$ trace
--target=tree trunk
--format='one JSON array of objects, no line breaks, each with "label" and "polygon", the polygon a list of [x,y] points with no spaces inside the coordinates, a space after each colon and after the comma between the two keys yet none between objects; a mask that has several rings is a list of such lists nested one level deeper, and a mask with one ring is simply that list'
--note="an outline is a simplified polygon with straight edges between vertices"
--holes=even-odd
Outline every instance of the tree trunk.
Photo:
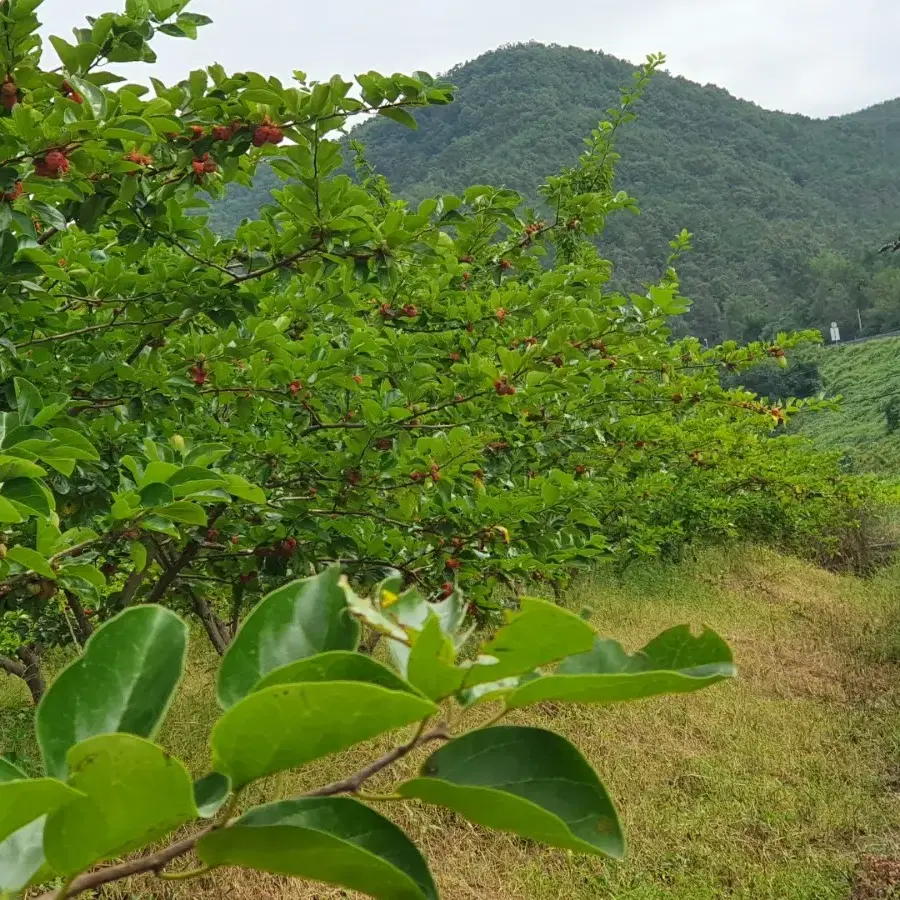
[{"label": "tree trunk", "polygon": [[65,591],[67,602],[76,620],[83,644],[93,633],[93,628],[77,595],[70,591]]},{"label": "tree trunk", "polygon": [[46,687],[41,671],[41,658],[36,648],[23,646],[17,649],[17,655],[22,664],[22,678],[26,683],[36,706],[45,693]]},{"label": "tree trunk", "polygon": [[214,612],[204,597],[195,591],[190,589],[190,593],[194,611],[203,625],[212,644],[219,655],[224,655],[229,643],[230,637],[227,627]]}]

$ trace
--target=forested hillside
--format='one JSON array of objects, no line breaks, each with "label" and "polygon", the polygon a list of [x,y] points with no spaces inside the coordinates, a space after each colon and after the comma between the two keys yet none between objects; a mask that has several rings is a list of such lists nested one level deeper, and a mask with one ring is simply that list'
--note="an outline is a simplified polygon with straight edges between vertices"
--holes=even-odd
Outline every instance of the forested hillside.
[{"label": "forested hillside", "polygon": [[[714,87],[660,74],[649,87],[636,119],[621,135],[619,186],[638,197],[642,216],[613,216],[603,240],[603,252],[615,263],[618,282],[631,288],[660,275],[670,239],[684,227],[694,233],[694,252],[680,262],[684,293],[696,302],[686,326],[712,341],[727,337],[751,339],[787,328],[825,328],[836,319],[847,338],[859,334],[857,308],[862,310],[863,334],[900,327],[900,271],[890,254],[878,255],[878,246],[900,226],[900,177],[894,164],[900,149],[900,101],[892,101],[855,114],[823,121],[765,110]],[[535,198],[538,185],[580,151],[583,139],[617,99],[619,86],[630,82],[633,65],[603,54],[578,49],[530,44],[503,48],[453,69],[448,77],[460,88],[456,104],[419,111],[420,130],[409,132],[381,119],[362,124],[353,134],[366,144],[370,159],[400,193],[414,200],[479,182],[506,185]],[[252,192],[236,189],[224,208],[217,210],[216,223],[222,229],[257,211],[275,176]]]}]

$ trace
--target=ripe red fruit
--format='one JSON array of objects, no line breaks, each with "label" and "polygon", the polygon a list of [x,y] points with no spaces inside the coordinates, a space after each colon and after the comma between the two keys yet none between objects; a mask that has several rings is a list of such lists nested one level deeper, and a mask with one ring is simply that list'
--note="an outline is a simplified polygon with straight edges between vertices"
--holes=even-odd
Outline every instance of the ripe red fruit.
[{"label": "ripe red fruit", "polygon": [[208,372],[203,367],[198,365],[191,370],[191,375],[192,379],[196,385],[201,386],[205,384],[208,378]]},{"label": "ripe red fruit", "polygon": [[0,193],[0,201],[7,202],[13,202],[24,194],[24,185],[20,181],[15,183],[11,191],[3,193]]},{"label": "ripe red fruit", "polygon": [[297,550],[298,543],[296,539],[291,537],[281,541],[280,550],[283,555],[288,556],[293,554]]},{"label": "ripe red fruit", "polygon": [[551,358],[551,362],[558,368],[563,367],[564,363],[563,359],[560,355],[556,355]]},{"label": "ripe red fruit", "polygon": [[68,81],[63,81],[61,87],[61,91],[64,96],[76,103],[81,104],[84,102],[82,95],[74,89]]},{"label": "ripe red fruit", "polygon": [[35,174],[40,177],[53,178],[57,178],[68,172],[70,164],[68,159],[63,151],[59,150],[52,150],[44,157],[35,161]]},{"label": "ripe red fruit", "polygon": [[452,582],[445,582],[442,586],[441,593],[440,595],[441,599],[447,599],[454,593],[455,587]]},{"label": "ripe red fruit", "polygon": [[195,178],[199,181],[206,174],[210,174],[215,173],[218,169],[217,163],[211,159],[208,152],[201,157],[192,161],[192,167],[195,174]]},{"label": "ripe red fruit", "polygon": [[468,282],[471,278],[471,274],[469,272],[465,272],[462,277],[464,281]]},{"label": "ripe red fruit", "polygon": [[380,438],[376,443],[376,448],[382,451],[387,451],[393,449],[393,440],[390,438]]},{"label": "ripe red fruit", "polygon": [[577,465],[575,468],[575,473],[578,475],[584,475],[587,471],[587,467],[583,465]]},{"label": "ripe red fruit", "polygon": [[461,263],[470,264],[474,262],[474,258],[469,255],[458,258]]},{"label": "ripe red fruit", "polygon": [[228,141],[233,136],[233,132],[230,126],[217,125],[213,127],[211,134],[213,141]]},{"label": "ripe red fruit", "polygon": [[318,493],[318,492],[317,488],[313,486],[309,488],[308,495],[311,497],[316,497]]},{"label": "ripe red fruit", "polygon": [[135,149],[123,157],[124,160],[131,162],[144,167],[151,165],[153,160],[149,155],[142,154]]},{"label": "ripe red fruit", "polygon": [[0,88],[0,103],[7,111],[11,111],[15,105],[19,102],[19,94],[17,86],[9,74]]},{"label": "ripe red fruit", "polygon": [[474,331],[474,327],[472,323],[468,323],[466,326],[466,330],[468,333],[472,333]]},{"label": "ripe red fruit", "polygon": [[510,269],[512,267],[512,263],[506,259],[501,259],[499,265],[501,269],[505,271]]},{"label": "ripe red fruit", "polygon": [[194,140],[198,140],[204,137],[205,133],[205,129],[202,125],[196,124],[190,126],[190,130],[192,134]]},{"label": "ripe red fruit", "polygon": [[220,536],[220,531],[217,529],[209,529],[206,533],[206,541],[212,543],[218,540]]},{"label": "ripe red fruit", "polygon": [[497,394],[501,396],[507,396],[516,394],[516,388],[508,383],[507,378],[504,376],[494,381],[494,387]]},{"label": "ripe red fruit", "polygon": [[84,608],[83,613],[87,616],[93,616],[95,611],[91,608]]},{"label": "ripe red fruit", "polygon": [[379,308],[379,312],[382,317],[386,319],[390,318],[394,318],[396,314],[392,308],[391,304],[387,303],[382,303]]},{"label": "ripe red fruit", "polygon": [[294,380],[289,386],[291,393],[295,395],[304,387],[301,381]]},{"label": "ripe red fruit", "polygon": [[461,404],[465,402],[465,399],[463,395],[459,394],[457,394],[454,399],[455,404]]},{"label": "ripe red fruit", "polygon": [[421,482],[425,477],[424,473],[418,471],[414,471],[409,474],[409,478],[414,482]]},{"label": "ripe red fruit", "polygon": [[507,316],[507,312],[504,308],[500,308],[496,310],[495,315],[498,321],[502,324]]},{"label": "ripe red fruit", "polygon": [[416,306],[412,304],[407,304],[402,308],[402,312],[404,316],[410,318],[414,318],[418,316],[419,312]]},{"label": "ripe red fruit", "polygon": [[239,544],[241,539],[240,535],[235,534],[231,536],[231,542],[234,546],[235,545]]},{"label": "ripe red fruit", "polygon": [[357,469],[351,469],[346,471],[345,475],[348,483],[352,486],[356,486],[361,482],[362,478],[361,472]]},{"label": "ripe red fruit", "polygon": [[353,376],[353,380],[359,385],[363,385],[363,379],[361,375],[357,374]]},{"label": "ripe red fruit", "polygon": [[448,558],[445,562],[446,568],[453,570],[458,570],[461,566],[461,561],[457,559],[453,558]]},{"label": "ripe red fruit", "polygon": [[449,357],[452,362],[456,362],[460,361],[461,356],[459,352],[450,352]]},{"label": "ripe red fruit", "polygon": [[432,464],[430,468],[430,476],[435,483],[440,480],[440,467],[436,464]]},{"label": "ripe red fruit", "polygon": [[257,127],[254,131],[252,138],[253,145],[257,147],[261,147],[267,144],[278,144],[284,139],[284,135],[280,128],[268,124],[264,124]]}]

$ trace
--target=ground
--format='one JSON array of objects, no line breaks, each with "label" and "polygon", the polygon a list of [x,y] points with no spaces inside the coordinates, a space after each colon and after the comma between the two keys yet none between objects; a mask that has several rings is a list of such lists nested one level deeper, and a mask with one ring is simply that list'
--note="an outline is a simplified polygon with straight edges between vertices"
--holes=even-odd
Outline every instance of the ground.
[{"label": "ground", "polygon": [[[890,570],[869,581],[837,576],[768,551],[751,548],[704,554],[679,566],[644,566],[617,578],[606,576],[584,581],[567,598],[574,609],[590,608],[597,628],[634,648],[667,626],[686,621],[715,628],[733,644],[741,677],[699,694],[602,709],[551,705],[519,715],[519,722],[552,726],[572,739],[594,764],[619,805],[631,844],[626,863],[613,863],[540,848],[509,836],[490,835],[449,815],[421,808],[386,807],[424,847],[446,900],[719,900],[870,900],[900,896],[900,569]],[[145,880],[103,894],[116,900],[214,900],[332,900],[348,893],[256,874],[224,871],[180,886]],[[165,731],[167,745],[200,775],[206,760],[205,740],[216,711],[210,690],[216,660],[199,649]],[[0,730],[6,751],[34,759],[24,697],[10,680],[0,684]],[[363,747],[290,778],[272,779],[265,792],[283,796],[359,768],[373,755],[373,747]]]}]

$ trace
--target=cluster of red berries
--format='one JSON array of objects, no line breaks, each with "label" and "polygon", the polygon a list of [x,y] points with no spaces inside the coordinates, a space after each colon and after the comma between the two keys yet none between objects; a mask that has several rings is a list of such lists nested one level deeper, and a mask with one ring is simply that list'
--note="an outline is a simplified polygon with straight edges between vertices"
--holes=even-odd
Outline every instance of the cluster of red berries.
[{"label": "cluster of red berries", "polygon": [[252,138],[252,142],[255,147],[261,147],[267,144],[277,145],[284,139],[284,135],[281,129],[271,124],[264,123],[255,129]]},{"label": "cluster of red berries", "polygon": [[207,382],[209,374],[203,365],[197,365],[192,368],[191,373],[192,379],[197,386],[202,386]]},{"label": "cluster of red berries", "polygon": [[135,149],[123,157],[124,160],[135,164],[144,167],[151,165],[153,161],[151,156],[140,153],[139,151]]},{"label": "cluster of red berries", "polygon": [[0,85],[0,105],[8,111],[11,111],[15,105],[19,102],[19,92],[16,84],[10,75],[7,75],[2,85]]},{"label": "cluster of red berries", "polygon": [[494,381],[494,388],[497,394],[501,396],[509,396],[514,395],[518,392],[513,385],[509,384],[506,375]]},{"label": "cluster of red berries", "polygon": [[13,202],[24,194],[24,186],[22,182],[18,180],[9,192],[4,192],[0,193],[0,201],[5,202]]},{"label": "cluster of red berries", "polygon": [[210,174],[214,173],[218,170],[218,166],[215,160],[211,159],[209,153],[205,153],[199,158],[193,160],[192,165],[195,175],[195,179],[199,182],[205,174]]},{"label": "cluster of red berries", "polygon": [[500,270],[507,271],[512,267],[512,263],[507,259],[501,259],[499,263]]},{"label": "cluster of red berries", "polygon": [[35,173],[38,177],[51,178],[58,178],[65,174],[69,171],[70,164],[68,158],[63,150],[56,149],[50,151],[42,158],[35,161]]},{"label": "cluster of red berries", "polygon": [[507,315],[507,311],[503,308],[498,308],[495,313],[496,318],[502,325]]},{"label": "cluster of red berries", "polygon": [[76,91],[68,81],[63,81],[61,87],[61,92],[64,97],[78,104],[83,104],[84,100],[83,96],[77,91]]},{"label": "cluster of red berries", "polygon": [[295,396],[301,391],[303,387],[303,383],[299,380],[295,380],[290,383],[289,387],[291,394]]},{"label": "cluster of red berries", "polygon": [[768,355],[774,358],[781,358],[786,355],[785,350],[780,347],[774,346],[767,349]]}]

